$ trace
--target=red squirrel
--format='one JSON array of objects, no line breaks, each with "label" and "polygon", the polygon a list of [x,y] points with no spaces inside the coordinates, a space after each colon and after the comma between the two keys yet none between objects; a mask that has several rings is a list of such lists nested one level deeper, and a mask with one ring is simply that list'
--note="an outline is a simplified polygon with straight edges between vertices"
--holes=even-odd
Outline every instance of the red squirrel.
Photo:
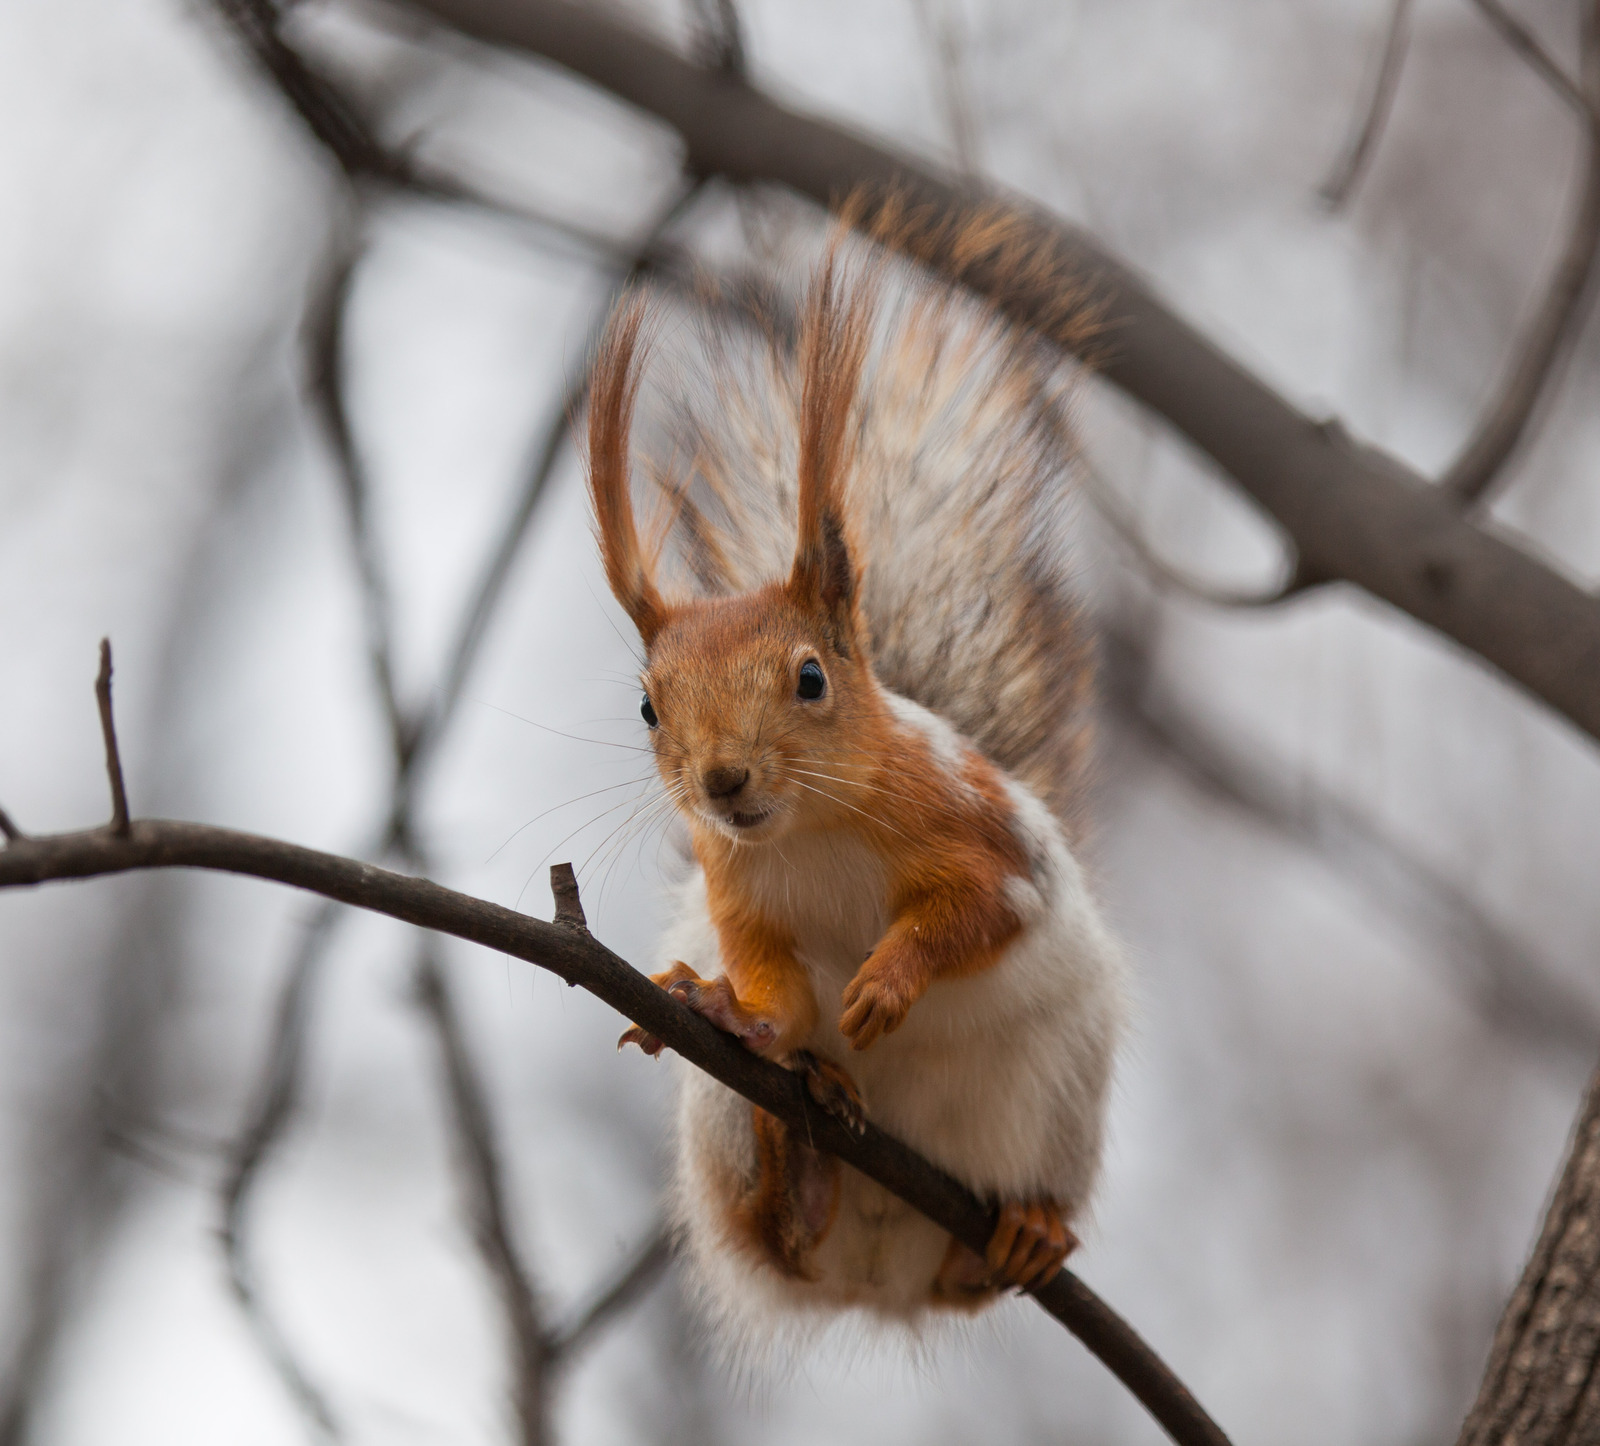
[{"label": "red squirrel", "polygon": [[[1005,1289],[1049,1281],[1069,1254],[1098,1169],[1112,1061],[1125,1014],[1123,965],[1072,849],[1081,829],[1093,647],[1062,558],[1076,457],[1066,411],[1071,378],[1056,358],[969,297],[901,275],[892,309],[881,306],[882,280],[847,279],[836,243],[812,278],[795,347],[775,324],[763,349],[712,338],[714,386],[669,408],[674,457],[690,456],[689,476],[674,478],[671,458],[650,465],[693,585],[668,591],[659,550],[640,542],[629,465],[648,305],[638,294],[620,304],[598,353],[588,414],[590,487],[607,582],[644,642],[642,714],[661,779],[690,833],[694,860],[657,983],[757,1053],[802,1072],[815,1098],[850,1122],[868,1116],[1000,1206],[999,1224],[983,1257],[708,1077],[688,1069],[681,1094],[674,1208],[699,1296],[733,1328],[850,1306],[908,1322],[935,1308],[981,1308]],[[635,1026],[621,1039],[658,1054],[661,1042]]]}]

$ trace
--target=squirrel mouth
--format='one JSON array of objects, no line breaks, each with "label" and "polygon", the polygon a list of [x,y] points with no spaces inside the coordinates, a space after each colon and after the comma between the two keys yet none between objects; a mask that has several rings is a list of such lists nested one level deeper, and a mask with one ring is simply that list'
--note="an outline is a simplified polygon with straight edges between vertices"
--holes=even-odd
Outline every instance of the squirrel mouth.
[{"label": "squirrel mouth", "polygon": [[730,812],[724,816],[727,821],[735,827],[742,830],[752,829],[764,822],[771,816],[772,810],[768,809],[755,812]]}]

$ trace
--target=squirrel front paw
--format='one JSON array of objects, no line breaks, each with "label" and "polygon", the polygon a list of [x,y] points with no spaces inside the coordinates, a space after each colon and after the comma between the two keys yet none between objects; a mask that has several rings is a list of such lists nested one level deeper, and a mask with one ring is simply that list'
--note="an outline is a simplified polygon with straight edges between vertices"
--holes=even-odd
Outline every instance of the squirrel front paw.
[{"label": "squirrel front paw", "polygon": [[916,971],[905,966],[886,950],[881,950],[870,957],[842,992],[843,1010],[838,1027],[855,1050],[864,1050],[884,1034],[893,1032],[901,1026],[912,1006],[926,990],[926,983]]},{"label": "squirrel front paw", "polygon": [[[750,1009],[739,1000],[726,976],[709,981],[700,978],[684,963],[677,960],[670,969],[651,976],[652,981],[723,1031],[733,1035],[754,1052],[769,1055],[778,1039],[778,1028],[772,1020]],[[635,1024],[619,1036],[618,1049],[629,1043],[637,1044],[647,1055],[656,1056],[662,1048],[662,1040]]]},{"label": "squirrel front paw", "polygon": [[[636,1045],[649,1057],[658,1057],[664,1046],[660,1039],[636,1023],[620,1034],[617,1045],[618,1050],[631,1043]],[[679,981],[696,979],[694,971],[681,961],[674,961],[668,969],[651,975],[651,981],[659,987],[667,989]]]}]

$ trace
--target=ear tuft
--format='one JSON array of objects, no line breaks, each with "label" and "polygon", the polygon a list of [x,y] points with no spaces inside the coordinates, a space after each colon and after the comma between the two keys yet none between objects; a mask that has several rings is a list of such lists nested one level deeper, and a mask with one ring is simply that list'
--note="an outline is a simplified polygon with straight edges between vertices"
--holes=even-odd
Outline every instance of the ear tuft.
[{"label": "ear tuft", "polygon": [[839,283],[836,240],[830,247],[811,285],[800,340],[802,379],[798,476],[798,542],[789,588],[802,602],[825,610],[842,645],[854,636],[857,581],[846,535],[844,493],[854,458],[855,403],[870,332],[870,300],[864,297],[846,298]]},{"label": "ear tuft", "polygon": [[613,313],[597,353],[591,376],[588,424],[589,483],[603,563],[611,590],[638,629],[647,649],[665,621],[666,609],[640,545],[631,495],[630,435],[644,349],[643,337],[648,315],[648,302],[640,292],[625,296]]}]

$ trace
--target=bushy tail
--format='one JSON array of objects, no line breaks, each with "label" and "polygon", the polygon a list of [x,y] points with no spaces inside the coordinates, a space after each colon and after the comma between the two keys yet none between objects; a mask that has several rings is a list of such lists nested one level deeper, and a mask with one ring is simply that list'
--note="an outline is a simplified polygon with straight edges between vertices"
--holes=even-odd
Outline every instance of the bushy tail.
[{"label": "bushy tail", "polygon": [[[858,565],[875,669],[885,685],[942,715],[1000,765],[1038,791],[1074,838],[1082,834],[1093,684],[1093,634],[1070,584],[1069,547],[1078,458],[1070,414],[1075,372],[1052,348],[1017,332],[982,304],[902,267],[879,261],[858,268],[846,294],[871,338],[856,400],[854,468],[846,490],[849,540]],[[643,468],[664,504],[658,531],[686,586],[709,595],[741,591],[787,576],[794,556],[802,384],[796,352],[797,308],[780,296],[738,292],[738,321],[723,305],[697,330],[670,328],[647,388]]]}]

